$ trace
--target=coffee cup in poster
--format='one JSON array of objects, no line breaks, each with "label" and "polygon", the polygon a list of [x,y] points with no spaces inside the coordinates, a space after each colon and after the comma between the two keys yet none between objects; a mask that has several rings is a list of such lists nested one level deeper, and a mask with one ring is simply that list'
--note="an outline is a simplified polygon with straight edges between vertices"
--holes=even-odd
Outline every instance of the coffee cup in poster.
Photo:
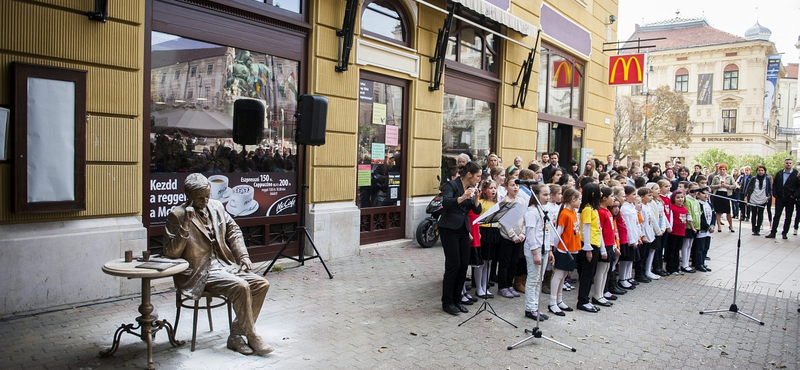
[{"label": "coffee cup in poster", "polygon": [[231,194],[231,190],[228,186],[229,184],[229,180],[226,176],[222,175],[214,175],[207,178],[209,179],[211,191],[210,196],[211,199],[219,200],[224,203],[223,199],[229,198]]},{"label": "coffee cup in poster", "polygon": [[233,215],[234,217],[248,215],[254,212],[259,207],[258,202],[254,201],[254,197],[255,191],[253,187],[249,185],[236,185],[232,190],[231,198],[227,205],[227,211]]}]

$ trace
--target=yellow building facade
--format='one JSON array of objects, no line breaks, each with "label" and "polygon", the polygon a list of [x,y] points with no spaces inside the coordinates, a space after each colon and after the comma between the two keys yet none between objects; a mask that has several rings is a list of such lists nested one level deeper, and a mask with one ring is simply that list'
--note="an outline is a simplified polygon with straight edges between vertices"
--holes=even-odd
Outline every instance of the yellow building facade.
[{"label": "yellow building facade", "polygon": [[[353,13],[352,40],[347,40],[347,0],[302,0],[269,2],[162,0],[113,2],[105,24],[87,19],[82,1],[4,1],[0,13],[8,35],[0,47],[4,77],[14,61],[87,70],[86,177],[86,211],[24,214],[13,212],[12,161],[0,162],[0,251],[4,291],[20,292],[0,310],[0,315],[119,295],[135,289],[101,273],[100,265],[130,249],[159,251],[165,213],[181,200],[182,181],[189,172],[204,172],[212,181],[213,192],[242,227],[251,256],[258,260],[271,260],[298,224],[302,213],[321,255],[327,260],[356,255],[362,244],[411,238],[446,168],[460,152],[483,164],[490,152],[499,154],[507,167],[517,155],[526,163],[542,152],[560,151],[562,167],[579,158],[582,149],[591,149],[598,158],[611,153],[615,90],[607,86],[608,56],[602,43],[616,38],[616,26],[608,17],[617,13],[617,1],[416,0],[358,1]],[[305,93],[328,98],[325,145],[302,146],[295,141],[297,97]],[[267,108],[256,138],[244,138],[231,124],[234,102],[244,98],[260,101]],[[441,76],[439,87],[431,59],[436,56],[437,39],[452,8],[449,42],[440,46]],[[533,47],[537,47],[528,82],[519,74]],[[256,191],[248,206],[236,206],[240,189]],[[11,108],[10,82],[3,82],[0,105]],[[23,21],[34,14],[47,16],[46,28]],[[339,43],[353,45],[345,65]],[[297,251],[298,243],[290,241],[289,256]],[[520,95],[520,83],[527,82],[527,95]]]}]

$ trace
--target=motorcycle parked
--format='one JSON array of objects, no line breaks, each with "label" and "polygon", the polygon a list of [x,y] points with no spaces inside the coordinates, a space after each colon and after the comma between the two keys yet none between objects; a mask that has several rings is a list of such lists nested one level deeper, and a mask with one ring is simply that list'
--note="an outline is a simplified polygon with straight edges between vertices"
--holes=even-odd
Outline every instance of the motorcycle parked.
[{"label": "motorcycle parked", "polygon": [[[418,226],[416,230],[416,240],[421,247],[426,248],[432,247],[439,240],[438,221],[443,211],[442,198],[441,192],[432,199],[426,208],[426,212],[428,215]],[[436,179],[440,179],[438,175]]]}]

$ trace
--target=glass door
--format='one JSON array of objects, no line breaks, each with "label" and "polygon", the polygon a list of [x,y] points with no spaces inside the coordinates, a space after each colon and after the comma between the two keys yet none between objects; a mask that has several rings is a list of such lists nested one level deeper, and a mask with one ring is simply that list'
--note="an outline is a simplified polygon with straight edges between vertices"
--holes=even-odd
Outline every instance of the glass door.
[{"label": "glass door", "polygon": [[407,86],[406,81],[393,79],[383,76],[363,73],[360,81],[359,94],[356,204],[361,210],[360,230],[361,234],[361,244],[403,238],[405,224],[405,172],[403,162],[405,138],[404,132]]}]

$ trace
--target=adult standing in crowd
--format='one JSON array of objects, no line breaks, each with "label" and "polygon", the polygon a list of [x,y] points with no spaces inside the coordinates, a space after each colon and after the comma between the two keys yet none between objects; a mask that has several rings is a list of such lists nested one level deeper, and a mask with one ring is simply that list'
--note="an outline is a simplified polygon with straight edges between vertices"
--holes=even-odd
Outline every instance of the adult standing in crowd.
[{"label": "adult standing in crowd", "polygon": [[562,174],[566,173],[565,169],[559,166],[559,152],[553,152],[549,154],[550,165],[543,168],[543,172],[544,178],[545,183],[550,183],[553,175],[557,169],[561,170]]},{"label": "adult standing in crowd", "polygon": [[689,180],[692,182],[696,182],[696,180],[697,176],[702,175],[702,166],[698,164],[694,165],[694,171],[690,177]]},{"label": "adult standing in crowd", "polygon": [[746,201],[754,205],[750,207],[752,234],[756,236],[760,235],[760,231],[763,223],[764,208],[769,207],[772,194],[772,184],[769,177],[766,173],[766,167],[760,164],[757,168],[756,176],[749,182],[744,193]]},{"label": "adult standing in crowd", "polygon": [[461,295],[466,276],[470,253],[470,229],[468,213],[471,209],[476,215],[481,213],[482,208],[478,199],[480,193],[477,186],[481,178],[481,168],[474,162],[469,162],[460,170],[460,177],[446,183],[442,191],[442,198],[443,212],[438,224],[445,256],[445,267],[441,299],[443,311],[454,315],[469,312],[461,303]]},{"label": "adult standing in crowd", "polygon": [[782,234],[782,239],[788,239],[787,235],[791,224],[792,216],[797,199],[800,198],[800,180],[798,177],[798,171],[793,168],[793,160],[787,157],[784,161],[784,168],[776,173],[773,179],[772,189],[775,200],[775,212],[771,231],[765,238],[775,238],[782,214],[785,208],[786,214]]},{"label": "adult standing in crowd", "polygon": [[[750,166],[745,166],[740,169],[740,175],[737,181],[738,186],[735,192],[738,194],[737,199],[742,200],[746,199],[746,191],[748,187],[750,180],[752,179]],[[744,221],[748,221],[750,216],[750,209],[746,203],[741,203],[739,209],[740,209],[740,213],[739,217]]]},{"label": "adult standing in crowd", "polygon": [[673,192],[678,189],[678,184],[683,181],[689,181],[688,179],[689,175],[689,171],[687,167],[683,166],[682,166],[677,169],[677,176],[676,178],[672,180],[671,189],[670,191]]},{"label": "adult standing in crowd", "polygon": [[710,186],[711,191],[716,195],[712,201],[714,210],[717,216],[717,223],[718,231],[721,231],[721,223],[720,223],[722,214],[726,214],[730,232],[734,232],[732,223],[731,206],[730,200],[728,199],[733,193],[733,191],[737,185],[732,176],[727,174],[728,167],[725,163],[718,165],[719,175],[715,176],[713,181]]}]

